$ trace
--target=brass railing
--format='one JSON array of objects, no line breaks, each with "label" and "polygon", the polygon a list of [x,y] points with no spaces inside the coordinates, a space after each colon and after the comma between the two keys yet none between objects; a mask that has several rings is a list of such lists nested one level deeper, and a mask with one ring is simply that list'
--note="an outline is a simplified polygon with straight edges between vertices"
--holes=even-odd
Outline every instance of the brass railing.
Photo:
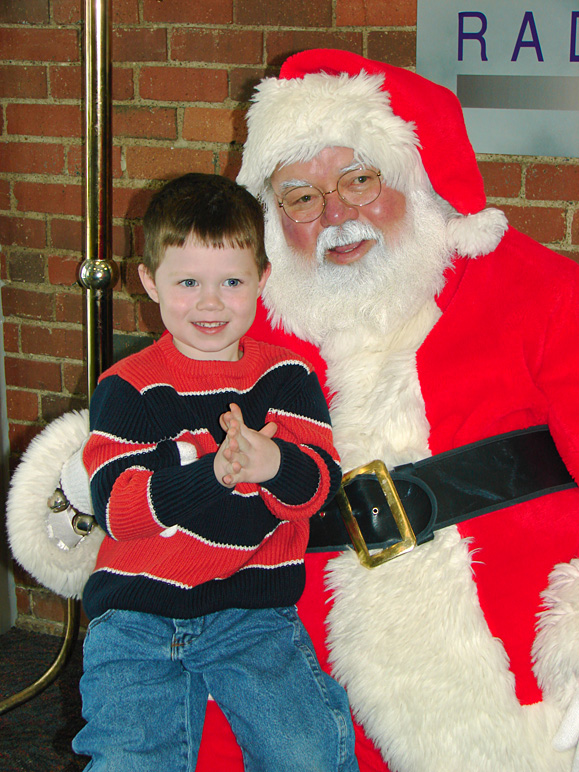
[{"label": "brass railing", "polygon": [[[84,46],[85,80],[85,259],[80,267],[79,281],[86,291],[87,365],[88,397],[90,401],[100,373],[112,363],[112,290],[117,280],[118,268],[111,258],[112,245],[111,102],[111,43],[110,22],[111,0],[85,0],[85,23]],[[68,599],[65,622],[65,631],[60,651],[51,666],[38,680],[21,691],[0,701],[0,715],[22,704],[41,692],[55,680],[67,661],[78,635],[80,612],[79,600]]]}]

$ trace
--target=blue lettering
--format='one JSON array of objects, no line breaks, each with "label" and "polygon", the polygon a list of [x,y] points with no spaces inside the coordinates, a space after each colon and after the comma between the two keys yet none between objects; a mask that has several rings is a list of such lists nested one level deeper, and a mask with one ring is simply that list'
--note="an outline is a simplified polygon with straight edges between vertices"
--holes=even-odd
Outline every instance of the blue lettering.
[{"label": "blue lettering", "polygon": [[579,12],[579,11],[572,11],[571,30],[570,60],[570,62],[579,62],[579,55],[577,43],[578,43]]},{"label": "blue lettering", "polygon": [[[458,47],[458,60],[463,61],[463,40],[475,39],[479,41],[481,50],[481,61],[488,61],[486,53],[486,42],[484,38],[484,34],[487,28],[487,18],[483,13],[477,12],[459,12]],[[481,29],[477,32],[466,32],[464,29],[464,21],[468,18],[477,18],[481,23]]]},{"label": "blue lettering", "polygon": [[[524,13],[523,21],[520,30],[511,61],[517,61],[520,50],[523,47],[528,47],[535,48],[538,61],[542,62],[544,61],[536,27],[532,10]],[[523,38],[528,26],[530,30],[532,38],[530,41],[524,41]]]}]

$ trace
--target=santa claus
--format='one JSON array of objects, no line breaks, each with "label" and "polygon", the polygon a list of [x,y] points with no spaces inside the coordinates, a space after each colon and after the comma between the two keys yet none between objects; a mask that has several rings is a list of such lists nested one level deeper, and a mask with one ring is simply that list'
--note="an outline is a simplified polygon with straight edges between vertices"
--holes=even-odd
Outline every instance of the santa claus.
[{"label": "santa claus", "polygon": [[[347,475],[337,506],[313,523],[307,585],[299,610],[323,662],[346,687],[357,724],[357,754],[362,772],[578,772],[579,703],[579,497],[579,281],[579,266],[508,227],[502,212],[486,208],[483,184],[455,95],[413,73],[341,51],[314,50],[289,58],[278,77],[261,82],[248,115],[249,130],[239,181],[263,201],[266,214],[266,246],[273,268],[253,335],[292,347],[310,359],[326,384],[337,446]],[[95,530],[75,547],[58,530],[45,498],[58,482],[82,510],[76,450],[87,435],[85,413],[48,427],[15,474],[7,515],[14,556],[43,583],[66,596],[80,595],[102,538]],[[242,769],[241,754],[217,705],[209,703],[197,770],[229,772]]]},{"label": "santa claus", "polygon": [[[345,687],[359,724],[358,753],[361,770],[388,769],[403,772],[560,772],[571,770],[578,736],[579,616],[579,491],[574,483],[579,473],[579,266],[508,227],[502,211],[486,208],[483,184],[455,95],[415,74],[341,51],[313,50],[289,58],[278,77],[261,81],[248,115],[249,130],[239,181],[262,200],[266,210],[267,250],[274,269],[263,297],[276,340],[296,346],[298,338],[316,346],[325,364],[335,438],[345,471],[354,469],[350,505],[367,545],[387,548],[370,569],[365,546],[331,552],[343,539],[322,529],[309,560],[308,590],[300,612],[315,637],[319,652]],[[407,516],[391,536],[390,513],[380,502],[381,474],[364,466],[377,458],[391,470]],[[323,583],[325,579],[333,600],[324,626]]]}]

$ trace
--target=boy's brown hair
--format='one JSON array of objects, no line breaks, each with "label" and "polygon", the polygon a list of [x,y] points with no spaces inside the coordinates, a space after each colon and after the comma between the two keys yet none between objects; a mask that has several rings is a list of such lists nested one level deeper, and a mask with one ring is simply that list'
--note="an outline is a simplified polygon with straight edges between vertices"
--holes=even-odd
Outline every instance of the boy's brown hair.
[{"label": "boy's brown hair", "polygon": [[190,173],[167,182],[153,197],[144,216],[144,233],[145,237],[143,263],[153,278],[168,246],[183,246],[189,238],[202,246],[219,248],[228,247],[252,248],[260,279],[269,262],[264,247],[264,219],[260,204],[247,190],[231,180],[222,176],[199,173]]}]

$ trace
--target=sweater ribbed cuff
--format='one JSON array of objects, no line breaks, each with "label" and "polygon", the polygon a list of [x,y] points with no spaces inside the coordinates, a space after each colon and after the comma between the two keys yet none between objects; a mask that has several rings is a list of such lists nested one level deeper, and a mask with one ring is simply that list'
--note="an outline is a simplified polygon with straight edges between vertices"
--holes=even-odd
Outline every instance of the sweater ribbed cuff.
[{"label": "sweater ribbed cuff", "polygon": [[308,455],[300,450],[298,446],[284,440],[273,438],[280,449],[281,458],[279,470],[276,476],[260,486],[273,494],[279,500],[288,505],[293,506],[305,504],[313,498],[319,486],[320,476],[318,468],[314,460]]}]

